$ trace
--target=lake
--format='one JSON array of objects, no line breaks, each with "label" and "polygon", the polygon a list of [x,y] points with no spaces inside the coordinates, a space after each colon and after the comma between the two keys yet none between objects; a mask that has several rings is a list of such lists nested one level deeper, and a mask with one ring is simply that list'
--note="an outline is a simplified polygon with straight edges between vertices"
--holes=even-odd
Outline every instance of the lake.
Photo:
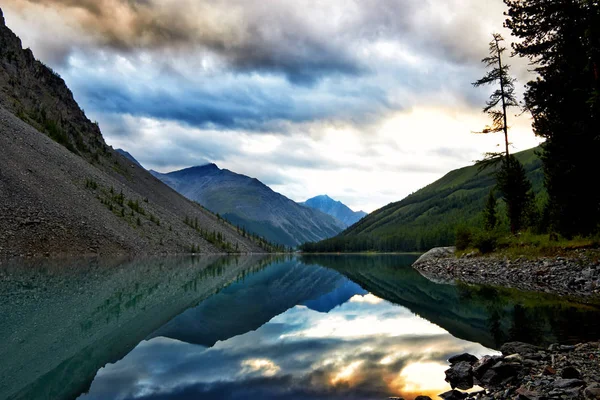
[{"label": "lake", "polygon": [[450,388],[443,378],[449,356],[459,353],[492,354],[506,341],[518,340],[543,345],[556,342],[573,343],[600,338],[600,310],[596,307],[571,303],[555,297],[496,288],[433,283],[410,268],[417,255],[329,256],[268,256],[157,258],[144,259],[42,260],[8,264],[0,267],[0,338],[0,399],[387,399],[390,395],[411,399],[419,394],[434,396]]}]

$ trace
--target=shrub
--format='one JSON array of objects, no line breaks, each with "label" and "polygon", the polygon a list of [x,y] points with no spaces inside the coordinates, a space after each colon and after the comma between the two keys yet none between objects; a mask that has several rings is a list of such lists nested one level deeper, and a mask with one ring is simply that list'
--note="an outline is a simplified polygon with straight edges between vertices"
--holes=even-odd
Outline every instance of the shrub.
[{"label": "shrub", "polygon": [[466,227],[459,227],[456,232],[456,238],[455,245],[458,250],[464,250],[470,247],[473,235],[470,229]]},{"label": "shrub", "polygon": [[485,254],[493,252],[497,248],[498,240],[498,233],[491,231],[481,231],[472,236],[472,244],[480,253]]}]

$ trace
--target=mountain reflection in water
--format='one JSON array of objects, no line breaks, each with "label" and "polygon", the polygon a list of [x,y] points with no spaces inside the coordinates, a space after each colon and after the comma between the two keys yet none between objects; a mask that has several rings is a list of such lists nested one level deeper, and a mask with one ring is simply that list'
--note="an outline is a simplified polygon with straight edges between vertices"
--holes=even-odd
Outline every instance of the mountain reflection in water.
[{"label": "mountain reflection in water", "polygon": [[449,355],[465,351],[480,355],[490,353],[506,340],[531,339],[541,344],[556,341],[575,341],[599,336],[598,309],[566,303],[551,297],[486,288],[433,284],[409,267],[416,255],[387,256],[322,256],[271,258],[262,257],[161,259],[83,264],[3,266],[1,292],[12,295],[0,310],[7,318],[0,331],[5,340],[0,346],[0,399],[171,399],[243,399],[250,398],[273,399],[379,399],[395,396],[411,398],[418,394],[434,395],[448,389],[443,373]]}]

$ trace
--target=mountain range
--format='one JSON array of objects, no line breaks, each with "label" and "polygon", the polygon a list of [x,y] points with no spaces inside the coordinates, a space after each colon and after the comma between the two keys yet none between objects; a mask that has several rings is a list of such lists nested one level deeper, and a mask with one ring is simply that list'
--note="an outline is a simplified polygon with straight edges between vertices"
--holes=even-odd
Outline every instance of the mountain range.
[{"label": "mountain range", "polygon": [[[180,253],[193,251],[202,253],[239,252],[263,252],[273,249],[264,242],[240,235],[236,228],[169,188],[145,170],[107,145],[97,123],[90,121],[75,100],[72,93],[58,74],[35,58],[31,50],[22,48],[21,40],[7,27],[0,9],[0,146],[2,150],[0,177],[0,258],[31,255],[154,253]],[[196,225],[185,224],[192,219]]]},{"label": "mountain range", "polygon": [[344,204],[331,198],[327,195],[319,195],[308,200],[300,204],[319,210],[343,222],[346,227],[351,226],[367,215],[367,213],[363,211],[354,211]]},{"label": "mountain range", "polygon": [[[438,246],[454,245],[456,229],[460,226],[483,226],[482,211],[489,192],[496,185],[494,176],[497,166],[480,171],[478,166],[473,165],[451,171],[440,179],[397,202],[392,203],[373,212],[337,236],[318,243],[305,244],[302,249],[307,252],[382,251],[423,251]],[[514,154],[524,166],[528,177],[532,183],[533,192],[542,200],[544,195],[542,163],[536,154],[537,147]],[[504,203],[500,200],[499,207],[500,223],[508,224],[503,209]]]},{"label": "mountain range", "polygon": [[343,222],[319,210],[301,205],[274,191],[257,179],[235,173],[211,163],[164,174],[154,171],[150,171],[153,175],[172,188],[186,197],[197,202],[211,211],[219,214],[233,224],[264,237],[278,244],[294,247],[308,241],[317,241],[334,236],[347,227]]}]

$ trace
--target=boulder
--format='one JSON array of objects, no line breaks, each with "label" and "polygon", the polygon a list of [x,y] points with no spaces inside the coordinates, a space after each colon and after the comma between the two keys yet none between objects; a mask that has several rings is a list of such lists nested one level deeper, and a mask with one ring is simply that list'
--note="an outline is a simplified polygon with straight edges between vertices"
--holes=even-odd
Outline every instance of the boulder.
[{"label": "boulder", "polygon": [[465,361],[461,361],[454,364],[447,370],[445,372],[446,377],[445,380],[450,383],[452,388],[458,388],[463,390],[467,390],[472,388],[474,383],[473,380],[473,372],[472,367],[470,363]]},{"label": "boulder", "polygon": [[420,256],[417,260],[413,265],[414,265],[431,260],[443,258],[447,258],[454,257],[454,254],[457,248],[453,247],[438,247],[432,249]]},{"label": "boulder", "polygon": [[497,386],[506,384],[516,377],[518,375],[518,371],[513,364],[505,363],[503,361],[499,361],[485,372],[481,378],[478,378],[479,382],[486,387],[491,386]]},{"label": "boulder", "polygon": [[502,356],[491,356],[485,355],[472,366],[474,376],[479,379],[494,365],[500,360],[502,359]]},{"label": "boulder", "polygon": [[460,362],[467,362],[472,365],[476,363],[479,359],[475,356],[467,353],[463,353],[463,354],[453,356],[448,359],[449,364],[454,364]]},{"label": "boulder", "polygon": [[420,395],[416,397],[415,396],[415,400],[433,400],[428,396]]},{"label": "boulder", "polygon": [[520,354],[520,355],[536,353],[542,348],[530,344],[519,342],[508,342],[501,346],[500,351],[505,355]]}]

